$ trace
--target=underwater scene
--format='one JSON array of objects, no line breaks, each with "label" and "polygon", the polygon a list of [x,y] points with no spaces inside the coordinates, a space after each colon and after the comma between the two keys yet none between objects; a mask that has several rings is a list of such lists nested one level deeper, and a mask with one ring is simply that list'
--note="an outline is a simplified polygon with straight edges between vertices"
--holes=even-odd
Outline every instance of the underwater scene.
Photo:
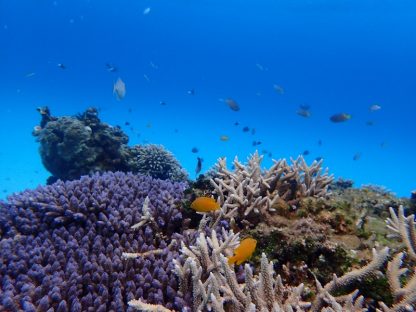
[{"label": "underwater scene", "polygon": [[149,311],[226,312],[416,312],[416,121],[416,2],[409,0],[99,0],[0,0],[0,64],[1,72],[0,115],[0,311],[61,312]]}]

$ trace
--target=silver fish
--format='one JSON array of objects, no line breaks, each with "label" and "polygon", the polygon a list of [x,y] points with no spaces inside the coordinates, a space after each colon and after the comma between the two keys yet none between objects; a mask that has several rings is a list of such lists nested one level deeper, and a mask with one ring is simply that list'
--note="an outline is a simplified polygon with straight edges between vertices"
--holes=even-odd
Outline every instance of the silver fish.
[{"label": "silver fish", "polygon": [[118,99],[118,100],[122,100],[125,96],[126,92],[126,88],[125,83],[120,79],[122,78],[118,78],[118,79],[115,84],[114,82],[113,90],[113,94],[117,94],[116,95]]}]

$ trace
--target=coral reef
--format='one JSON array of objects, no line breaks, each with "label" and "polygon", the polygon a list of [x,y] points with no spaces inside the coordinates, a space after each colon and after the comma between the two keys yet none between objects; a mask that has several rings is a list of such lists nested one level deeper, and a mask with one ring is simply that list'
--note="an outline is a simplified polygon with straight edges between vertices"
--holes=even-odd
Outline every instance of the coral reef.
[{"label": "coral reef", "polygon": [[389,253],[388,247],[379,251],[373,250],[373,259],[366,266],[352,271],[338,278],[334,275],[333,280],[323,286],[316,280],[317,294],[313,302],[303,301],[306,294],[304,285],[300,284],[296,287],[284,284],[280,275],[274,276],[273,262],[269,262],[265,254],[261,255],[260,268],[258,274],[254,275],[252,267],[246,263],[244,267],[244,283],[238,282],[235,266],[230,266],[227,262],[226,257],[230,252],[231,247],[238,243],[238,235],[230,231],[226,235],[227,239],[219,240],[214,230],[208,238],[202,233],[194,246],[182,246],[181,253],[185,258],[184,265],[175,259],[175,270],[180,280],[180,292],[193,293],[192,311],[202,311],[211,310],[219,312],[228,311],[310,311],[364,311],[364,299],[361,295],[358,299],[356,291],[346,296],[340,296],[335,293],[355,282],[377,274],[387,260]]},{"label": "coral reef", "polygon": [[187,173],[185,171],[180,165],[178,161],[174,158],[173,154],[167,151],[162,145],[148,144],[146,145],[138,145],[131,148],[130,151],[132,157],[130,157],[128,163],[133,172],[149,175],[156,178],[163,179],[168,179],[174,181],[186,181],[187,177]]},{"label": "coral reef", "polygon": [[322,161],[314,161],[311,166],[307,165],[303,157],[299,156],[296,160],[292,159],[290,166],[285,159],[278,160],[274,160],[274,165],[270,168],[262,171],[261,164],[263,157],[256,152],[248,158],[247,165],[240,163],[236,157],[233,163],[235,170],[233,171],[228,170],[226,166],[226,158],[220,158],[216,165],[216,177],[210,180],[214,188],[213,193],[218,196],[218,200],[221,206],[222,214],[227,218],[231,219],[238,224],[242,222],[250,224],[256,224],[261,216],[276,211],[275,206],[278,206],[282,200],[292,206],[296,206],[297,202],[302,198],[307,197],[324,197],[328,195],[327,189],[333,178],[327,174],[327,170],[324,174],[321,167]]},{"label": "coral reef", "polygon": [[0,311],[131,311],[126,302],[135,298],[140,298],[150,304],[163,304],[166,308],[181,311],[188,305],[177,292],[179,285],[173,272],[174,266],[172,260],[178,257],[179,242],[185,239],[181,236],[183,219],[179,207],[187,184],[158,180],[145,176],[118,172],[98,174],[78,180],[65,182],[59,181],[52,185],[14,195],[0,203]]},{"label": "coral reef", "polygon": [[170,179],[177,181],[187,181],[187,175],[173,155],[161,146],[149,145],[128,147],[128,137],[118,126],[114,127],[100,121],[98,117],[98,111],[94,108],[89,108],[85,112],[74,117],[67,116],[59,117],[52,117],[48,108],[44,107],[38,109],[42,116],[41,125],[35,127],[33,133],[40,145],[39,151],[45,168],[53,174],[48,180],[49,184],[54,182],[58,179],[65,180],[72,180],[95,172],[118,171],[148,174],[155,178]]}]

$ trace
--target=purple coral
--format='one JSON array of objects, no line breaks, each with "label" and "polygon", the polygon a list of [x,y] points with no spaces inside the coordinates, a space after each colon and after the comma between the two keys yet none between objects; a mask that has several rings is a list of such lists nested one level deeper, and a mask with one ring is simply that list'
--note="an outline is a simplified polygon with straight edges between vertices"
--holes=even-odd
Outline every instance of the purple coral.
[{"label": "purple coral", "polygon": [[[179,244],[171,244],[171,240],[182,238],[178,233],[182,223],[182,215],[178,208],[187,184],[158,180],[145,176],[117,172],[91,176],[68,182],[59,181],[52,185],[10,196],[7,202],[0,202],[0,311],[7,311],[57,311],[133,311],[126,305],[129,300],[141,298],[148,303],[162,304],[171,309],[181,310],[187,305],[177,292],[178,287],[171,260],[178,257]],[[149,207],[155,222],[134,231],[130,227],[141,220],[143,203],[146,196],[150,199]],[[122,252],[143,252],[162,248],[164,252],[127,260],[122,259]]]}]

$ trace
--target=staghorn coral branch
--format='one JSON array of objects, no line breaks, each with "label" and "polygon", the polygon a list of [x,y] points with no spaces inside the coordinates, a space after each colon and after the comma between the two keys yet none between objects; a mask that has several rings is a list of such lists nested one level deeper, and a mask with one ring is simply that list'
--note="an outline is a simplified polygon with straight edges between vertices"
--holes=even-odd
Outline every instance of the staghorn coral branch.
[{"label": "staghorn coral branch", "polygon": [[[291,166],[284,159],[278,161],[274,160],[274,164],[268,169],[262,171],[261,164],[263,158],[257,151],[249,157],[246,166],[239,162],[237,156],[234,160],[234,171],[232,172],[226,168],[226,158],[220,158],[215,166],[217,170],[216,177],[210,181],[214,189],[213,193],[217,195],[218,199],[224,218],[234,218],[239,225],[243,221],[251,222],[255,215],[276,211],[272,206],[280,199],[285,200],[298,200],[306,196],[322,197],[329,194],[327,189],[334,176],[329,176],[326,170],[322,172],[322,161],[314,161],[309,167],[301,155],[296,159],[291,159]],[[237,210],[230,215],[229,211],[237,207]]]},{"label": "staghorn coral branch", "polygon": [[148,304],[140,300],[130,300],[128,303],[129,306],[137,309],[141,311],[154,312],[175,312],[172,310],[168,309],[161,305]]},{"label": "staghorn coral branch", "polygon": [[404,214],[404,208],[400,204],[397,215],[392,207],[389,208],[391,218],[387,218],[386,222],[387,226],[393,233],[389,237],[397,237],[401,239],[404,243],[407,249],[410,258],[414,261],[416,260],[416,236],[414,216],[413,214],[406,217]]}]

